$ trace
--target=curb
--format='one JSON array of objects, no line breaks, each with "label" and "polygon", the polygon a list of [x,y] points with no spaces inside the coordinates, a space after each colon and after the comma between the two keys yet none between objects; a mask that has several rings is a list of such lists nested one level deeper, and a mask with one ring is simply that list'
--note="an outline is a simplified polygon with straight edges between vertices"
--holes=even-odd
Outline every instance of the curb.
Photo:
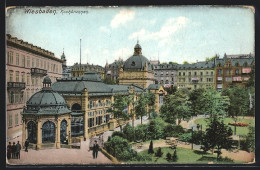
[{"label": "curb", "polygon": [[101,148],[100,151],[108,158],[114,163],[116,164],[120,164],[121,163],[117,160],[118,159],[114,157],[110,154],[104,149]]}]

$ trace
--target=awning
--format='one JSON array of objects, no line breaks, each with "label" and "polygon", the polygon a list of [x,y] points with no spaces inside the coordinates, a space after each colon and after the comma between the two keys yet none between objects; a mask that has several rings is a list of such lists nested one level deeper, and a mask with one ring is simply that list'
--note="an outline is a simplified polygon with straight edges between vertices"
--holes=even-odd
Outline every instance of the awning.
[{"label": "awning", "polygon": [[250,67],[248,68],[242,68],[242,73],[250,73],[251,72],[251,68]]},{"label": "awning", "polygon": [[193,81],[199,81],[199,78],[197,77],[195,77],[190,79]]},{"label": "awning", "polygon": [[242,80],[241,76],[236,76],[238,77],[233,77],[233,81],[242,81]]}]

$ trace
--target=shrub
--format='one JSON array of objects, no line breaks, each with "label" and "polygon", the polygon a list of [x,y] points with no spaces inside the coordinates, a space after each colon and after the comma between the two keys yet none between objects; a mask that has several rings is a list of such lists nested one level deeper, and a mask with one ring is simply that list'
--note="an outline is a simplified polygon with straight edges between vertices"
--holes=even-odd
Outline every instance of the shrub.
[{"label": "shrub", "polygon": [[157,117],[157,118],[150,121],[148,125],[148,129],[149,139],[155,139],[164,138],[164,127],[168,124],[166,123],[159,117]]},{"label": "shrub", "polygon": [[162,150],[161,152],[161,148],[160,146],[155,155],[157,157],[161,157],[163,154]]},{"label": "shrub", "polygon": [[151,139],[151,141],[149,147],[148,153],[150,154],[154,153],[153,147],[153,143]]},{"label": "shrub", "polygon": [[179,140],[185,142],[191,142],[192,138],[192,133],[188,132],[185,133],[179,136]]},{"label": "shrub", "polygon": [[153,109],[150,114],[150,118],[152,119],[156,119],[158,117],[158,113]]},{"label": "shrub", "polygon": [[168,152],[166,156],[166,160],[169,161],[171,161],[172,156],[170,156],[172,155]]},{"label": "shrub", "polygon": [[145,155],[137,154],[136,158],[134,158],[138,161],[152,161],[152,157]]},{"label": "shrub", "polygon": [[112,133],[112,137],[119,136],[119,137],[123,137],[123,133],[119,131],[115,131]]},{"label": "shrub", "polygon": [[148,133],[147,131],[147,127],[149,127],[145,124],[139,125],[141,124],[137,125],[137,127],[135,127],[135,131],[134,132],[136,141],[137,140],[141,140],[146,141],[148,139],[149,139]]},{"label": "shrub", "polygon": [[129,141],[130,141],[130,142],[134,140],[134,134],[135,136],[134,127],[132,127],[128,122],[127,125],[123,127],[123,137]]},{"label": "shrub", "polygon": [[164,133],[165,137],[180,137],[178,136],[184,133],[184,131],[183,127],[179,125],[175,125],[169,124],[170,125],[166,125],[164,128]]},{"label": "shrub", "polygon": [[172,156],[172,161],[175,162],[178,160],[177,153],[177,151],[175,149],[174,152]]}]

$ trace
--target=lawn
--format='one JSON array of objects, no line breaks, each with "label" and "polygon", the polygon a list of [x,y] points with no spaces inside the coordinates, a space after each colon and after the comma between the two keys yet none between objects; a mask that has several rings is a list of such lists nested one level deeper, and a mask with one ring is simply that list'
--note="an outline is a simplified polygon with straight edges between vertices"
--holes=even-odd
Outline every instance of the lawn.
[{"label": "lawn", "polygon": [[[237,135],[244,136],[248,134],[249,130],[249,128],[247,127],[239,127],[235,128],[237,129]],[[237,122],[241,122],[248,123],[250,127],[251,126],[255,127],[255,119],[238,119]],[[206,118],[199,118],[201,119],[197,119],[193,122],[196,124],[202,124],[202,129],[205,130],[206,128]],[[224,121],[224,123],[228,125],[228,123],[234,122],[234,119],[232,118],[225,118]],[[229,125],[232,129],[234,134],[234,126]]]},{"label": "lawn", "polygon": [[[206,154],[202,153],[202,151],[194,150],[183,148],[177,148],[177,155],[178,159],[177,162],[169,162],[166,160],[166,156],[168,152],[172,154],[171,155],[173,154],[174,150],[169,148],[170,147],[163,147],[162,150],[163,153],[162,157],[155,157],[155,154],[148,154],[148,150],[145,150],[137,154],[143,155],[141,156],[151,157],[152,159],[153,160],[139,161],[129,161],[124,163],[135,164],[172,164],[176,163],[181,164],[208,164],[208,162],[213,162],[214,164],[218,163],[219,164],[227,164],[240,163],[244,163],[240,161],[229,162],[231,161],[225,161],[217,162],[216,159],[216,155],[213,155],[208,153]],[[158,148],[154,148],[154,152],[156,152]]]}]

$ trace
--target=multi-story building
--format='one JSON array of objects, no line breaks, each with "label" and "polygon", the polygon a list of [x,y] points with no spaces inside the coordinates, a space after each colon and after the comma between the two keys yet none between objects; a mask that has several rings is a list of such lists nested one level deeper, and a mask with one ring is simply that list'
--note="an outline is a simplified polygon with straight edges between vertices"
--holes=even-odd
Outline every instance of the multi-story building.
[{"label": "multi-story building", "polygon": [[160,84],[165,86],[163,87],[177,86],[177,71],[178,65],[176,64],[157,64],[159,65],[154,65],[154,78],[156,79],[155,84]]},{"label": "multi-story building", "polygon": [[83,76],[84,73],[88,71],[94,71],[98,72],[101,76],[103,78],[104,78],[104,74],[105,70],[102,66],[90,64],[86,63],[88,64],[80,64],[76,63],[72,66],[71,67],[71,77],[79,77]]},{"label": "multi-story building", "polygon": [[142,55],[142,49],[138,42],[137,43],[134,48],[134,54],[130,57],[124,62],[123,67],[120,68],[119,77],[119,84],[127,85],[132,84],[134,84],[147,89],[150,84],[154,84],[155,80],[154,77],[153,73],[154,74],[153,66],[150,62],[146,57]]},{"label": "multi-story building", "polygon": [[251,76],[249,75],[251,71],[254,66],[255,62],[254,56],[250,54],[248,55],[227,55],[225,54],[223,58],[216,57],[215,62],[215,70],[216,74],[215,79],[216,82],[215,87],[218,91],[221,91],[231,85],[239,85],[244,87]]},{"label": "multi-story building", "polygon": [[214,61],[202,61],[204,62],[199,62],[192,64],[181,64],[178,66],[177,81],[177,87],[180,88],[187,88],[193,90],[193,89],[202,88],[207,88],[211,87],[214,88],[215,78]]},{"label": "multi-story building", "polygon": [[119,71],[124,62],[122,59],[118,59],[120,60],[116,60],[111,64],[106,63],[105,70],[105,77],[108,78],[109,78],[117,82],[119,77]]},{"label": "multi-story building", "polygon": [[7,139],[11,139],[17,137],[21,133],[21,129],[22,119],[20,114],[24,107],[27,100],[36,92],[41,90],[42,86],[43,79],[47,74],[52,81],[52,82],[56,82],[56,78],[61,78],[62,74],[62,60],[55,57],[54,53],[48,51],[29,43],[11,36],[12,35],[8,34],[6,36],[7,45],[6,50],[6,79],[7,91],[6,96],[7,110],[6,114],[7,120]]}]

